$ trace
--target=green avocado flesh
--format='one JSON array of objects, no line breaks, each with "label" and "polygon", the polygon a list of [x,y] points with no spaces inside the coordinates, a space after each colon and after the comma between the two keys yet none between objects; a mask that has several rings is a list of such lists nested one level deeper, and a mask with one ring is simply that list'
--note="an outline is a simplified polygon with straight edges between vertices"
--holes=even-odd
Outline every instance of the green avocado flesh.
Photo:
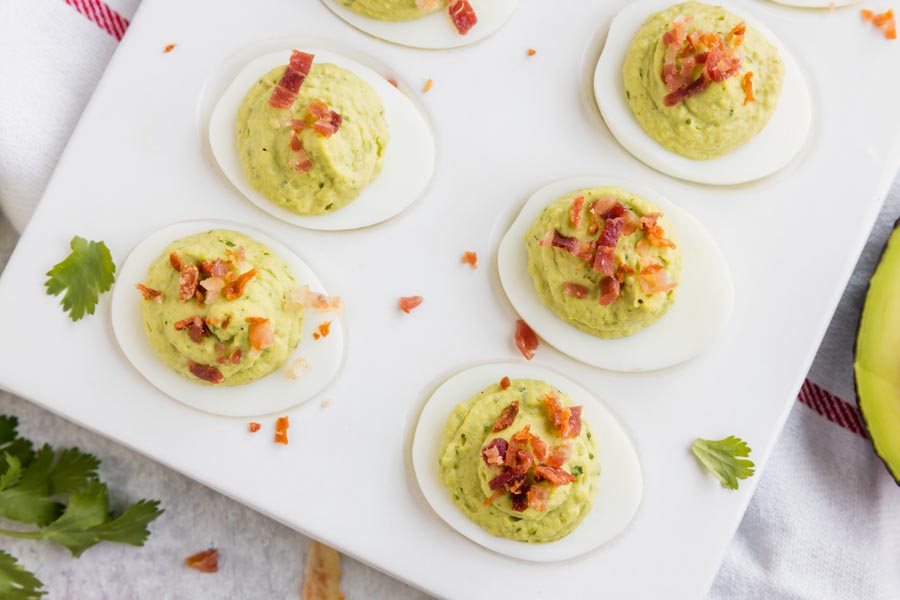
[{"label": "green avocado flesh", "polygon": [[337,0],[340,5],[362,16],[377,20],[395,22],[419,19],[447,6],[446,0],[439,0],[420,9],[415,0]]},{"label": "green avocado flesh", "polygon": [[889,240],[876,272],[871,279],[858,330],[854,366],[858,404],[869,432],[876,453],[884,462],[894,478],[900,486],[900,359],[897,354],[900,347],[900,229],[895,229]]}]

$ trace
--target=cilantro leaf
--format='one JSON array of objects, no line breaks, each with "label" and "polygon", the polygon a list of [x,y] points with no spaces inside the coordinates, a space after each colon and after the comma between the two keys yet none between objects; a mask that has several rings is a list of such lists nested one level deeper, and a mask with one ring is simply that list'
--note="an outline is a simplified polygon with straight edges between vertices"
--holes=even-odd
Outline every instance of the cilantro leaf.
[{"label": "cilantro leaf", "polygon": [[[33,451],[31,441],[19,437],[17,432],[18,420],[15,416],[0,416],[0,450],[17,458],[22,466],[27,466],[31,461],[33,457]],[[5,472],[6,464],[0,464],[0,474]]]},{"label": "cilantro leaf", "polygon": [[114,280],[115,267],[108,249],[103,242],[88,241],[76,235],[70,244],[72,251],[67,258],[53,267],[47,274],[49,278],[45,284],[48,294],[56,296],[65,291],[61,302],[63,310],[69,312],[71,320],[78,321],[87,314],[93,314],[100,294],[109,290]]},{"label": "cilantro leaf", "polygon": [[734,436],[730,436],[722,440],[706,440],[698,438],[692,445],[691,449],[697,460],[719,480],[723,487],[734,490],[738,489],[738,480],[748,478],[754,474],[754,465],[752,461],[740,458],[749,456],[751,449],[743,440]]},{"label": "cilantro leaf", "polygon": [[41,590],[43,583],[35,576],[18,563],[14,557],[0,549],[0,598],[11,600],[37,600],[48,592]]},{"label": "cilantro leaf", "polygon": [[160,502],[143,500],[131,505],[121,516],[111,520],[107,511],[108,503],[108,491],[106,485],[96,480],[92,480],[71,496],[65,511],[57,520],[41,530],[41,537],[67,547],[76,558],[87,549],[103,541],[112,541],[141,546],[149,535],[147,525],[164,512],[158,508]]}]

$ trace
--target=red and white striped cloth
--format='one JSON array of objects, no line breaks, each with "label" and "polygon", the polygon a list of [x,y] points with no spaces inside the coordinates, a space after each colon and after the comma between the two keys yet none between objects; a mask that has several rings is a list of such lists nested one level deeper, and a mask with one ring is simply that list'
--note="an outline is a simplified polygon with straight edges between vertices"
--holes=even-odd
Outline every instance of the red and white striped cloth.
[{"label": "red and white striped cloth", "polygon": [[[721,600],[795,599],[900,600],[900,491],[873,452],[853,399],[852,350],[856,322],[869,275],[900,208],[900,185],[895,184],[805,384],[709,596]],[[0,206],[18,230],[24,227],[78,118],[139,4],[139,0],[0,0]],[[71,75],[54,79],[54,86],[41,86],[44,76],[62,71]]]}]

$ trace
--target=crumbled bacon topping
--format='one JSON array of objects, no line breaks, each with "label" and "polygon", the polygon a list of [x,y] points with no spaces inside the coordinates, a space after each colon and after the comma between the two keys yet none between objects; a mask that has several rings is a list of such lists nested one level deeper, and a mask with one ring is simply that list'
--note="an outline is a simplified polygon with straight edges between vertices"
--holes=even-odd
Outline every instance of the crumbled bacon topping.
[{"label": "crumbled bacon topping", "polygon": [[600,282],[600,289],[599,304],[602,306],[608,306],[614,303],[618,298],[621,290],[621,286],[617,278],[613,276],[605,276]]},{"label": "crumbled bacon topping", "polygon": [[200,285],[205,291],[205,298],[204,302],[207,304],[211,304],[217,300],[220,292],[224,287],[226,285],[224,280],[221,277],[216,276],[201,280]]},{"label": "crumbled bacon topping", "polygon": [[473,270],[477,269],[477,262],[478,258],[476,252],[466,251],[461,258],[461,262],[470,266]]},{"label": "crumbled bacon topping", "polygon": [[502,466],[504,462],[506,453],[508,449],[508,442],[502,438],[495,438],[482,449],[482,457],[486,464],[491,465]]},{"label": "crumbled bacon topping", "polygon": [[886,39],[892,40],[897,38],[896,23],[893,10],[889,9],[882,13],[877,14],[870,10],[862,9],[861,14],[863,20],[871,22],[882,31]]},{"label": "crumbled bacon topping", "polygon": [[[331,110],[325,102],[319,99],[315,99],[307,105],[307,110],[309,114],[312,127],[316,132],[325,137],[330,137],[339,130],[342,123],[342,116],[338,112]],[[294,148],[296,151],[300,148]]]},{"label": "crumbled bacon topping", "polygon": [[610,276],[614,274],[616,269],[616,265],[615,248],[611,246],[598,246],[592,265],[593,270],[605,275]]},{"label": "crumbled bacon topping", "polygon": [[210,548],[210,549],[199,552],[186,558],[184,563],[190,568],[205,573],[216,573],[218,570],[218,553],[216,548]]},{"label": "crumbled bacon topping", "polygon": [[527,492],[527,506],[533,508],[539,512],[544,512],[547,506],[547,502],[551,489],[550,487],[535,485],[531,485]]},{"label": "crumbled bacon topping", "polygon": [[636,273],[633,268],[626,264],[620,264],[617,268],[615,274],[615,278],[621,285],[624,281],[626,275],[632,274]]},{"label": "crumbled bacon topping", "polygon": [[288,437],[287,432],[290,425],[288,416],[276,418],[274,442],[279,444],[288,445]]},{"label": "crumbled bacon topping", "polygon": [[193,316],[174,323],[174,329],[178,331],[186,329],[188,330],[189,337],[193,342],[198,343],[202,342],[203,337],[208,336],[210,333],[203,318],[199,316]]},{"label": "crumbled bacon topping", "polygon": [[560,403],[558,397],[555,393],[549,393],[542,398],[542,401],[547,410],[554,427],[564,439],[577,437],[581,431],[581,406],[563,407]]},{"label": "crumbled bacon topping", "polygon": [[199,272],[197,266],[192,264],[187,264],[181,269],[179,279],[179,301],[184,302],[194,297],[197,289],[199,278]]},{"label": "crumbled bacon topping", "polygon": [[175,271],[180,273],[184,267],[184,263],[176,252],[171,252],[169,256],[169,260],[170,264]]},{"label": "crumbled bacon topping", "polygon": [[274,89],[269,99],[269,105],[278,109],[287,109],[291,107],[305,79],[309,74],[315,55],[293,50],[290,61],[277,85]]},{"label": "crumbled bacon topping", "polygon": [[571,451],[571,446],[567,443],[558,446],[554,446],[546,455],[544,462],[549,466],[554,467],[562,467],[569,459]]},{"label": "crumbled bacon topping", "polygon": [[320,323],[314,336],[317,335],[316,340],[320,337],[323,338],[328,336],[330,332],[331,321],[325,321]]},{"label": "crumbled bacon topping", "polygon": [[516,323],[514,338],[517,347],[522,354],[527,360],[531,360],[534,355],[534,351],[539,347],[539,341],[535,333],[524,320],[518,319]]},{"label": "crumbled bacon topping", "polygon": [[579,229],[582,221],[585,199],[583,195],[577,195],[574,199],[570,208],[569,215],[570,220],[575,229]]},{"label": "crumbled bacon topping", "polygon": [[218,384],[222,382],[224,378],[223,374],[214,366],[201,364],[189,359],[189,371],[197,378],[213,384]]},{"label": "crumbled bacon topping", "polygon": [[638,277],[641,288],[645,294],[654,294],[660,292],[666,292],[675,288],[677,284],[669,280],[668,274],[661,264],[657,263],[653,263],[641,269]]},{"label": "crumbled bacon topping", "polygon": [[571,282],[564,282],[562,287],[565,294],[578,298],[583,299],[587,297],[589,290],[586,286],[579,284]]},{"label": "crumbled bacon topping", "polygon": [[249,323],[249,331],[248,331],[251,348],[256,351],[260,352],[272,346],[274,342],[274,333],[267,318],[251,317],[247,317],[245,322]]},{"label": "crumbled bacon topping", "polygon": [[665,230],[658,224],[658,220],[661,216],[661,213],[652,213],[640,218],[641,226],[649,242],[652,246],[675,248],[674,242],[665,238]]},{"label": "crumbled bacon topping", "polygon": [[237,277],[234,281],[225,286],[223,289],[225,297],[229,300],[234,300],[241,297],[244,293],[244,289],[247,283],[256,276],[257,272],[255,269],[251,269]]},{"label": "crumbled bacon topping", "polygon": [[491,431],[492,433],[496,433],[505,429],[512,425],[519,411],[519,401],[515,400],[509,405],[503,409],[493,425]]},{"label": "crumbled bacon topping", "polygon": [[449,13],[454,25],[459,33],[464,36],[477,22],[477,17],[473,8],[467,0],[450,0],[449,5]]},{"label": "crumbled bacon topping", "polygon": [[137,290],[139,290],[145,300],[151,300],[157,303],[162,303],[162,292],[148,287],[142,283],[139,283],[135,286]]},{"label": "crumbled bacon topping", "polygon": [[575,482],[576,478],[572,475],[561,468],[548,466],[538,466],[534,468],[535,480],[546,480],[552,487],[557,487]]},{"label": "crumbled bacon topping", "polygon": [[423,296],[411,296],[409,297],[401,297],[399,303],[399,308],[405,313],[409,314],[411,310],[417,307],[422,304],[423,300]]},{"label": "crumbled bacon topping", "polygon": [[501,380],[499,385],[501,390],[505,390],[510,387],[511,382],[508,376],[504,376]]},{"label": "crumbled bacon topping", "polygon": [[742,79],[742,88],[744,92],[745,96],[744,105],[755,102],[752,79],[753,79],[753,71],[749,71],[745,73]]},{"label": "crumbled bacon topping", "polygon": [[261,428],[261,424],[257,422],[250,422],[248,427],[249,431],[249,432],[254,433],[260,430]]},{"label": "crumbled bacon topping", "polygon": [[301,306],[320,311],[333,311],[340,312],[343,308],[343,303],[340,297],[336,296],[329,296],[316,292],[312,292],[308,286],[304,285],[299,288],[289,293],[286,300],[285,307],[286,310],[295,310]]}]

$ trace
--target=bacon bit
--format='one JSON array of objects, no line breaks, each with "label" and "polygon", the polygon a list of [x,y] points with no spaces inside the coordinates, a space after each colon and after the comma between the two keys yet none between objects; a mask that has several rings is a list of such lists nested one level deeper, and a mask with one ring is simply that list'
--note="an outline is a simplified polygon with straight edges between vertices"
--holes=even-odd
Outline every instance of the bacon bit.
[{"label": "bacon bit", "polygon": [[334,549],[314,541],[310,541],[302,592],[302,600],[344,600],[344,596],[340,589],[341,571],[338,553]]},{"label": "bacon bit", "polygon": [[186,558],[185,561],[186,566],[195,570],[205,573],[216,573],[218,570],[218,553],[216,548],[211,548],[207,550],[199,552]]},{"label": "bacon bit", "polygon": [[624,224],[624,217],[617,217],[615,218],[607,218],[605,222],[598,241],[598,245],[612,248],[616,247],[618,240],[621,236]]},{"label": "bacon bit", "polygon": [[535,480],[546,480],[552,487],[557,487],[575,482],[576,478],[569,473],[557,467],[545,466],[538,466],[534,468]]},{"label": "bacon bit", "polygon": [[665,231],[657,222],[662,215],[659,213],[652,213],[640,218],[642,228],[650,244],[657,247],[663,247],[676,248],[675,243],[665,238]]},{"label": "bacon bit", "polygon": [[409,297],[401,297],[399,303],[399,307],[404,313],[409,314],[411,310],[417,307],[422,304],[423,300],[423,296],[411,296]]},{"label": "bacon bit", "polygon": [[306,122],[300,119],[286,119],[281,123],[285,126],[292,128],[294,133],[305,128],[306,126]]},{"label": "bacon bit", "polygon": [[431,12],[436,8],[438,4],[438,0],[415,0],[415,4],[420,11],[424,13]]},{"label": "bacon bit", "polygon": [[301,140],[299,138],[296,134],[296,131],[292,131],[289,146],[292,151],[297,152],[303,149]]},{"label": "bacon bit", "polygon": [[614,275],[616,268],[615,248],[607,246],[598,246],[592,265],[593,270],[608,276]]},{"label": "bacon bit", "polygon": [[518,461],[518,455],[519,451],[527,447],[531,437],[530,428],[530,424],[526,424],[523,429],[516,433],[510,438],[508,447],[505,456],[504,463],[511,468],[516,468]]},{"label": "bacon bit", "polygon": [[303,82],[308,75],[314,59],[314,55],[301,52],[293,49],[289,64],[269,99],[269,105],[278,109],[286,109],[291,107]]},{"label": "bacon bit", "polygon": [[574,199],[569,212],[570,219],[575,229],[580,228],[584,208],[585,200],[583,195],[579,195]]},{"label": "bacon bit", "polygon": [[303,285],[288,294],[285,306],[286,310],[295,310],[301,306],[321,311],[335,311],[340,312],[343,308],[343,303],[340,297],[336,296],[329,296],[316,292],[312,292],[307,285]]},{"label": "bacon bit", "polygon": [[319,335],[323,338],[328,336],[330,332],[331,321],[326,321],[321,323],[320,323],[318,327],[318,331]]},{"label": "bacon bit", "polygon": [[554,230],[552,238],[549,245],[564,249],[577,258],[587,261],[591,261],[594,255],[596,243],[591,241],[587,242],[583,242],[574,237],[567,237],[561,234],[558,230]]},{"label": "bacon bit", "polygon": [[179,282],[179,301],[184,302],[194,297],[197,290],[199,276],[199,272],[197,266],[192,264],[185,265],[180,273]]},{"label": "bacon bit", "polygon": [[605,276],[600,283],[600,289],[599,304],[602,306],[608,306],[614,303],[617,299],[620,293],[620,284],[617,278],[610,276]]},{"label": "bacon bit", "polygon": [[483,506],[488,506],[501,497],[505,495],[506,491],[502,489],[498,489],[492,493],[493,494],[482,502]]},{"label": "bacon bit", "polygon": [[542,398],[542,401],[547,410],[554,427],[564,439],[579,436],[581,429],[581,406],[567,407],[562,407],[555,393],[549,393]]},{"label": "bacon bit", "polygon": [[470,251],[466,251],[462,257],[460,261],[464,264],[468,264],[473,270],[477,269],[477,253]]},{"label": "bacon bit", "polygon": [[275,443],[279,443],[284,445],[288,445],[288,439],[287,432],[290,425],[288,416],[276,418],[275,433],[274,439]]},{"label": "bacon bit", "polygon": [[392,85],[393,87],[398,88],[398,82],[394,79],[391,78],[387,79],[388,83]]},{"label": "bacon bit", "polygon": [[527,493],[531,486],[530,485],[526,485],[524,490],[522,490],[522,493],[511,493],[511,499],[513,511],[522,512],[528,508],[528,504]]},{"label": "bacon bit", "polygon": [[298,380],[303,372],[310,368],[308,361],[302,357],[298,357],[292,361],[284,371],[283,375],[287,378],[293,381]]},{"label": "bacon bit", "polygon": [[261,424],[257,422],[250,422],[248,428],[250,433],[254,433],[260,430],[261,428]]},{"label": "bacon bit", "polygon": [[525,473],[518,473],[511,469],[506,469],[491,480],[488,484],[491,490],[504,489],[508,489],[513,486],[519,487],[525,479]]},{"label": "bacon bit", "polygon": [[[728,34],[731,45],[719,34],[708,32],[686,35],[686,27],[690,20],[678,16],[673,22],[673,27],[662,38],[667,47],[661,78],[671,93],[664,97],[664,104],[670,107],[705,90],[711,82],[722,82],[738,73],[743,62],[737,49],[742,43],[746,27],[742,22]],[[694,79],[693,72],[698,65],[703,65],[701,74]],[[706,51],[699,51],[697,45],[705,47]],[[681,62],[680,67],[675,61],[680,58]]]},{"label": "bacon bit", "polygon": [[729,33],[727,37],[731,42],[732,48],[736,49],[742,45],[743,43],[746,32],[746,24],[742,21],[735,26]]},{"label": "bacon bit", "polygon": [[203,320],[200,316],[193,316],[174,323],[174,329],[180,331],[184,329],[188,329],[189,338],[196,343],[201,343],[203,337],[210,335]]},{"label": "bacon bit", "polygon": [[188,364],[190,372],[197,378],[210,383],[215,384],[221,383],[224,378],[223,374],[214,366],[197,363],[192,360],[189,360]]},{"label": "bacon bit", "polygon": [[170,264],[175,271],[180,273],[184,268],[184,264],[176,252],[171,252],[169,256],[169,260]]},{"label": "bacon bit", "polygon": [[503,465],[509,445],[505,439],[501,438],[495,438],[482,449],[482,457],[486,464]]},{"label": "bacon bit", "polygon": [[176,44],[172,43],[173,44],[169,44],[164,47],[163,53],[168,53],[172,51],[176,46]]},{"label": "bacon bit", "polygon": [[742,77],[742,86],[745,96],[744,105],[747,105],[749,103],[755,102],[755,98],[753,90],[753,86],[752,82],[753,76],[753,72],[749,71]]},{"label": "bacon bit", "polygon": [[321,402],[320,405],[323,409],[328,407],[330,405],[330,401],[326,399]]},{"label": "bacon bit", "polygon": [[228,315],[225,319],[222,324],[222,329],[226,329],[228,328],[231,321],[231,315]]},{"label": "bacon bit", "polygon": [[209,326],[217,325],[221,324],[221,319],[220,319],[216,317],[208,317],[204,320],[208,327]]},{"label": "bacon bit", "polygon": [[515,400],[503,410],[497,418],[491,430],[492,433],[496,433],[505,429],[512,425],[519,411],[519,404],[518,400]]},{"label": "bacon bit", "polygon": [[427,93],[432,89],[433,85],[433,81],[432,79],[428,79],[424,85],[422,89],[423,93]]},{"label": "bacon bit", "polygon": [[450,16],[459,34],[464,35],[477,23],[477,17],[473,8],[467,0],[451,0],[449,8]]},{"label": "bacon bit", "polygon": [[534,48],[529,48],[527,52],[527,55],[530,56],[534,56],[537,52]]},{"label": "bacon bit", "polygon": [[669,280],[667,272],[659,263],[647,266],[641,269],[639,276],[639,282],[642,289],[645,294],[654,294],[660,292],[666,292],[675,288],[677,284]]},{"label": "bacon bit", "polygon": [[620,264],[617,268],[615,274],[615,278],[620,284],[623,283],[626,275],[633,274],[635,273],[634,269],[628,265],[624,264]]},{"label": "bacon bit", "polygon": [[214,302],[218,297],[221,290],[225,285],[225,281],[220,277],[210,277],[200,282],[200,286],[206,291],[205,302],[207,304]]},{"label": "bacon bit", "polygon": [[861,9],[860,12],[862,19],[867,22],[871,22],[873,19],[875,14],[874,11],[867,9]]},{"label": "bacon bit", "polygon": [[501,390],[505,390],[510,387],[511,382],[508,376],[504,376],[501,380],[499,385]]},{"label": "bacon bit", "polygon": [[533,508],[539,512],[544,512],[547,506],[547,502],[550,492],[550,487],[534,485],[529,488],[527,495],[527,503],[528,507]]},{"label": "bacon bit", "polygon": [[567,442],[561,445],[553,447],[547,456],[545,462],[548,466],[555,467],[562,467],[569,459],[571,451],[571,447]]},{"label": "bacon bit", "polygon": [[514,338],[517,347],[522,354],[527,360],[531,360],[534,355],[534,351],[539,347],[539,341],[535,333],[524,320],[518,319],[516,323]]},{"label": "bacon bit", "polygon": [[240,348],[235,349],[232,353],[230,357],[225,355],[225,345],[216,342],[215,347],[217,358],[216,360],[217,364],[224,364],[239,365],[242,357],[242,352]]},{"label": "bacon bit", "polygon": [[307,172],[312,169],[313,163],[303,148],[297,151],[289,161],[289,165],[297,172]]},{"label": "bacon bit", "polygon": [[897,38],[896,23],[893,10],[889,9],[882,13],[877,14],[869,10],[863,9],[861,12],[862,18],[866,21],[870,21],[883,32],[885,38],[891,40]]},{"label": "bacon bit", "polygon": [[157,303],[162,303],[162,292],[148,287],[142,283],[139,283],[135,286],[137,290],[139,290],[145,300],[151,300]]},{"label": "bacon bit", "polygon": [[271,329],[268,318],[248,317],[245,321],[250,324],[249,329],[249,338],[252,349],[260,352],[272,346],[274,342],[274,333]]},{"label": "bacon bit", "polygon": [[257,272],[254,268],[242,274],[234,281],[224,287],[224,291],[225,297],[229,300],[234,300],[242,296],[247,283],[256,276]]},{"label": "bacon bit", "polygon": [[[342,116],[338,113],[329,109],[325,104],[318,100],[310,104],[310,112],[318,118],[313,124],[313,128],[321,135],[325,137],[329,137],[338,131],[342,122]],[[313,104],[316,104],[317,113],[313,113]],[[321,111],[318,102],[324,107],[324,111]]]},{"label": "bacon bit", "polygon": [[650,245],[647,239],[640,239],[635,246],[636,253],[642,258],[647,256],[650,250]]},{"label": "bacon bit", "polygon": [[530,439],[531,446],[534,452],[535,459],[539,462],[544,462],[547,460],[548,448],[547,444],[539,437],[533,434]]},{"label": "bacon bit", "polygon": [[[246,253],[243,246],[239,246],[233,250],[229,248],[225,250],[225,254],[233,268],[238,269],[246,260]],[[225,263],[226,270],[228,265]]]},{"label": "bacon bit", "polygon": [[589,292],[589,290],[586,286],[579,284],[571,282],[564,282],[562,288],[564,293],[571,296],[582,299],[586,298]]}]

